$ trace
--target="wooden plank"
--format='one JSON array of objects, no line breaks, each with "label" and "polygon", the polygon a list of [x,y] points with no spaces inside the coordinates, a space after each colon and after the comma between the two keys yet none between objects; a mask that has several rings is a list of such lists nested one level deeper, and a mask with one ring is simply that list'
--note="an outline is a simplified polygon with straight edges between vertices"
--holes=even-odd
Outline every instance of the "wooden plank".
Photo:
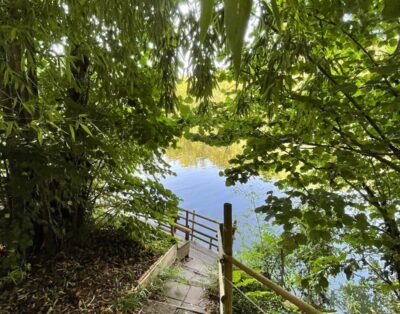
[{"label": "wooden plank", "polygon": [[[207,244],[209,244],[209,241],[195,235],[191,235],[194,236],[192,237],[199,240]],[[213,243],[212,245],[213,247],[218,248],[218,247],[217,245]]]},{"label": "wooden plank", "polygon": [[195,229],[193,231],[198,234],[202,235],[208,238],[212,239],[216,241],[218,241],[217,237],[214,237],[208,234],[202,232]]},{"label": "wooden plank", "polygon": [[[196,216],[203,219],[208,221],[211,222],[212,222],[219,225],[221,222],[210,218],[197,213],[195,213]],[[188,212],[191,214],[193,213],[193,211],[189,211],[185,209],[181,209],[180,211],[185,213]]]},{"label": "wooden plank", "polygon": [[[194,229],[189,229],[182,225],[178,223],[176,223],[170,226],[164,224],[160,224],[163,228],[164,231],[167,231],[167,228],[170,234],[172,229],[176,229],[181,231],[185,233],[188,232],[194,232],[199,234],[209,239],[211,239],[217,241],[217,237],[213,237],[209,235]],[[200,239],[200,238],[192,234],[192,239],[195,238]],[[205,243],[209,243],[209,240],[205,240],[201,238]],[[213,244],[213,246],[217,247],[217,245]]]},{"label": "wooden plank", "polygon": [[223,240],[222,236],[223,230],[223,224],[221,223],[219,227],[218,234],[217,239],[218,237],[218,245],[219,259],[222,260],[223,258],[224,251],[223,248],[223,244],[222,240]]},{"label": "wooden plank", "polygon": [[222,237],[223,229],[223,225],[224,224],[220,223],[218,233],[218,250],[219,260],[218,267],[219,285],[220,309],[220,313],[223,314],[225,310],[224,311],[225,293],[225,287],[223,277],[223,265],[224,261],[223,257],[224,253],[223,246]]},{"label": "wooden plank", "polygon": [[[197,220],[195,223],[195,225],[196,225],[200,226],[213,232],[217,233],[217,230],[208,226],[198,222]],[[186,219],[187,218],[180,215],[177,216],[182,219]],[[193,222],[193,220],[188,218],[188,222]]]},{"label": "wooden plank", "polygon": [[281,287],[262,275],[251,269],[234,258],[228,254],[224,254],[225,265],[229,264],[234,265],[245,272],[250,276],[256,279],[263,284],[288,301],[295,305],[301,310],[308,314],[321,314],[321,312],[316,309],[302,300],[298,298],[292,294],[288,291]]},{"label": "wooden plank", "polygon": [[193,233],[195,221],[195,210],[193,210],[192,213],[192,217],[193,221],[192,219],[191,235],[191,240],[193,240],[194,235]]},{"label": "wooden plank", "polygon": [[183,232],[188,233],[186,232],[191,232],[191,229],[187,228],[184,226],[178,223],[175,223],[174,226],[174,228]]},{"label": "wooden plank", "polygon": [[220,312],[222,314],[224,313],[225,292],[225,289],[223,275],[223,259],[220,259],[218,263],[218,272],[219,286]]},{"label": "wooden plank", "polygon": [[177,252],[177,259],[180,261],[189,256],[190,248],[190,241],[187,241],[183,243],[178,245]]},{"label": "wooden plank", "polygon": [[139,289],[139,287],[145,287],[149,284],[150,284],[153,279],[163,270],[168,267],[169,267],[173,264],[176,259],[177,255],[177,245],[175,244],[148,269],[138,280],[138,284],[135,288],[135,290]]},{"label": "wooden plank", "polygon": [[[224,206],[223,244],[223,248],[225,255],[231,257],[232,255],[233,236],[232,215],[232,205],[228,203],[225,203]],[[232,314],[233,295],[232,291],[232,287],[229,282],[232,282],[233,270],[232,264],[229,259],[224,259],[224,278],[227,280],[224,280],[225,295],[224,302],[224,310],[223,314]]]},{"label": "wooden plank", "polygon": [[195,213],[196,216],[208,221],[214,223],[218,225],[220,224],[220,222],[207,217],[199,214],[197,213]]},{"label": "wooden plank", "polygon": [[[186,211],[185,216],[185,227],[189,229],[189,213],[190,212]],[[187,240],[188,242],[189,238],[190,232],[186,232],[185,235],[185,240]]]}]

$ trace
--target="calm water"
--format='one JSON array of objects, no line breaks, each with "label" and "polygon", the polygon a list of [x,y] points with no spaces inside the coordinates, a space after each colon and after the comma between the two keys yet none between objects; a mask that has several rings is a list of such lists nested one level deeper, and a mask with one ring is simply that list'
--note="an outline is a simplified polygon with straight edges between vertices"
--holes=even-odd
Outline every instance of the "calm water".
[{"label": "calm water", "polygon": [[254,213],[254,208],[263,204],[266,196],[266,192],[271,190],[278,194],[282,194],[273,183],[259,178],[253,178],[247,183],[229,187],[225,185],[225,178],[220,176],[219,172],[227,165],[227,161],[234,152],[210,147],[200,143],[192,143],[188,146],[185,141],[180,150],[175,150],[167,155],[167,160],[169,161],[176,176],[170,176],[163,180],[164,185],[171,190],[181,199],[180,206],[188,210],[195,210],[199,213],[214,219],[221,221],[223,220],[223,204],[227,202],[231,203],[233,207],[233,219],[238,221],[238,229],[242,235],[237,237],[234,247],[236,251],[245,244],[250,244],[254,233],[246,232],[251,228],[257,227],[257,219],[263,219]]},{"label": "calm water", "polygon": [[[180,206],[188,210],[195,210],[199,213],[219,221],[223,221],[223,204],[228,201],[233,207],[233,219],[237,220],[239,235],[235,237],[234,250],[237,252],[249,245],[257,237],[258,221],[262,221],[263,217],[254,213],[254,208],[263,204],[268,191],[273,191],[276,196],[284,194],[273,184],[274,179],[268,180],[260,178],[253,178],[247,183],[229,187],[225,185],[225,178],[218,173],[229,165],[228,160],[234,157],[239,151],[239,147],[223,148],[214,148],[201,143],[197,143],[181,140],[179,149],[168,151],[166,157],[176,175],[168,177],[163,180],[164,185],[171,190],[181,199]],[[344,276],[340,275],[335,278],[330,278],[332,291],[338,289],[340,283],[345,281]],[[279,227],[275,225],[274,230],[280,231]],[[364,271],[359,273],[365,275]]]}]

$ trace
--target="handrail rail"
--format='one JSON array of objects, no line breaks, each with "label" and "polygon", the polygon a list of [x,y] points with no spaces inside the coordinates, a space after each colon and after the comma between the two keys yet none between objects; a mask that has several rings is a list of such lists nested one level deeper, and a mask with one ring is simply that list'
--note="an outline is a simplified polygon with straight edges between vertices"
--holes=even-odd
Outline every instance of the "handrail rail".
[{"label": "handrail rail", "polygon": [[[224,218],[224,224],[219,225],[222,230],[218,233],[219,258],[220,256],[219,265],[221,270],[219,273],[220,297],[220,314],[232,314],[232,305],[230,304],[225,305],[226,300],[232,297],[232,291],[227,292],[228,285],[226,284],[224,279],[232,276],[232,265],[234,265],[246,273],[250,276],[269,288],[286,300],[297,306],[299,309],[308,314],[321,314],[321,312],[309,304],[305,302],[280,286],[269,279],[243,264],[232,256],[231,252],[233,236],[232,223],[232,209],[231,205],[226,203],[224,206]],[[229,252],[224,250],[225,247],[229,249]],[[223,290],[221,290],[221,286],[224,286]],[[227,293],[231,293],[230,297]]]},{"label": "handrail rail", "polygon": [[[168,222],[157,221],[162,230],[175,236],[176,231],[179,230],[185,234],[185,239],[187,240],[192,239],[190,240],[196,239],[208,244],[209,250],[214,248],[218,251],[218,244],[214,243],[218,241],[217,229],[210,227],[203,223],[196,221],[196,217],[199,217],[205,220],[219,225],[220,223],[214,220],[204,216],[198,214],[194,211],[189,211],[182,208],[179,212],[187,214],[184,216],[178,213],[174,216],[172,216],[176,218],[174,223]],[[196,225],[206,230],[196,229]],[[205,232],[210,230],[214,235]],[[185,221],[181,223],[179,220],[181,219]],[[192,219],[188,218],[192,215]],[[139,216],[145,217],[144,216],[139,214]],[[189,222],[191,225],[190,227]]]},{"label": "handrail rail", "polygon": [[218,235],[218,251],[219,255],[218,266],[219,289],[220,305],[220,314],[224,314],[224,309],[225,289],[224,281],[223,262],[224,264],[223,256],[224,254],[223,249],[222,238],[223,226],[222,222],[219,226]]},{"label": "handrail rail", "polygon": [[[195,224],[196,224],[215,233],[217,233],[217,230],[208,226],[203,224],[196,221]],[[186,217],[183,216],[178,214],[179,219],[184,219],[185,221]],[[189,222],[195,222],[191,219],[188,219]]]},{"label": "handrail rail", "polygon": [[[232,249],[233,236],[232,215],[232,209],[230,204],[224,204],[224,223],[218,222],[214,220],[196,213],[196,211],[180,210],[187,215],[182,216],[177,213],[175,222],[168,225],[165,223],[159,222],[160,227],[164,227],[163,231],[170,232],[174,236],[177,229],[184,233],[187,241],[190,236],[208,244],[211,250],[213,246],[217,248],[219,257],[218,266],[220,304],[220,314],[232,314],[232,288],[228,283],[229,279],[232,275],[232,265],[237,267],[279,295],[299,308],[299,309],[308,314],[320,314],[322,313],[311,305],[305,302],[269,279],[250,268],[233,257],[231,253]],[[207,221],[218,224],[218,228],[214,229],[196,221],[195,217],[199,217]],[[216,233],[216,237],[201,231],[194,229],[196,225]],[[179,218],[185,219],[185,225],[178,222]],[[209,241],[196,235],[195,233],[199,234],[209,239]],[[189,215],[192,215],[192,219],[189,219]],[[213,244],[214,240],[218,244]],[[188,226],[191,222],[191,227]]]},{"label": "handrail rail", "polygon": [[[208,221],[216,224],[219,225],[221,222],[210,218],[202,215],[195,212],[194,215]],[[181,209],[181,211],[186,212],[190,213],[188,214],[192,214],[194,213],[185,209]]]},{"label": "handrail rail", "polygon": [[231,256],[224,254],[224,259],[226,260],[248,274],[250,276],[257,280],[266,286],[285,299],[298,307],[298,308],[306,313],[315,314],[321,314],[321,312],[316,309],[312,306],[302,300],[280,286],[276,284],[267,278],[253,270]]}]

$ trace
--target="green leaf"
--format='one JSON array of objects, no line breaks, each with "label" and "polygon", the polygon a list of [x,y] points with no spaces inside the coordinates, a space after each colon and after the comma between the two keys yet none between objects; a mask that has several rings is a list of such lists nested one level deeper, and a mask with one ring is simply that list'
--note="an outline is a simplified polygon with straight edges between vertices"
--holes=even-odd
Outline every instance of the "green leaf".
[{"label": "green leaf", "polygon": [[357,92],[357,85],[353,83],[346,83],[339,85],[335,86],[333,90],[334,92],[341,91],[344,93],[350,93],[350,94],[355,92],[356,90]]},{"label": "green leaf", "polygon": [[400,16],[400,1],[398,0],[385,0],[384,3],[384,8],[382,14],[384,18],[385,19],[389,20],[399,18]]},{"label": "green leaf", "polygon": [[81,127],[86,133],[92,137],[93,137],[93,135],[90,130],[86,125],[82,124],[80,124]]},{"label": "green leaf", "polygon": [[37,130],[37,136],[39,144],[42,145],[43,141],[43,133],[41,129],[39,127]]},{"label": "green leaf", "polygon": [[75,132],[74,127],[70,124],[69,123],[69,128],[71,136],[73,141],[75,142]]},{"label": "green leaf", "polygon": [[281,22],[280,13],[277,4],[276,0],[271,0],[271,3],[272,11],[274,15],[276,23],[278,30],[282,29],[281,28]]},{"label": "green leaf", "polygon": [[349,280],[351,279],[353,272],[351,266],[347,266],[344,268],[344,272],[346,276],[346,279]]},{"label": "green leaf", "polygon": [[252,6],[252,0],[224,0],[224,19],[228,44],[233,56],[233,65],[238,76],[240,68],[241,60],[241,55],[243,44],[244,37],[250,15]]},{"label": "green leaf", "polygon": [[14,122],[6,122],[7,127],[6,128],[6,138],[11,134]]},{"label": "green leaf", "polygon": [[213,8],[214,6],[215,0],[201,0],[201,5],[200,26],[200,42],[203,42],[207,33],[208,28],[211,23],[212,19]]},{"label": "green leaf", "polygon": [[389,65],[385,66],[375,67],[370,68],[371,73],[372,72],[375,72],[384,75],[389,75],[394,73],[398,71],[399,67],[399,65]]},{"label": "green leaf", "polygon": [[25,110],[31,115],[33,115],[32,109],[31,109],[30,105],[24,102],[23,101],[22,105]]},{"label": "green leaf", "polygon": [[302,278],[300,283],[303,288],[307,288],[309,285],[309,280],[304,278]]},{"label": "green leaf", "polygon": [[329,285],[329,283],[326,277],[321,277],[319,281],[320,286],[324,288],[327,288]]},{"label": "green leaf", "polygon": [[17,30],[16,28],[12,28],[11,31],[11,39],[12,41],[16,38]]}]

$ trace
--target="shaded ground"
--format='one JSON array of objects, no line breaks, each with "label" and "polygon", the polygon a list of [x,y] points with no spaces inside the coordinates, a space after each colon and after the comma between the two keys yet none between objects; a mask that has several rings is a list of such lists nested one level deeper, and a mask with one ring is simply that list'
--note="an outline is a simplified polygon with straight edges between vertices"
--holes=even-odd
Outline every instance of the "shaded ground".
[{"label": "shaded ground", "polygon": [[141,311],[142,314],[174,314],[211,313],[206,287],[209,285],[209,272],[215,265],[217,261],[217,254],[214,252],[202,247],[192,241],[189,256],[190,257],[180,263],[176,263],[180,270],[178,274],[166,282],[163,289],[156,299],[149,300],[147,305]]},{"label": "shaded ground", "polygon": [[0,293],[0,313],[112,313],[116,311],[114,301],[134,288],[137,280],[161,254],[152,251],[133,241],[123,234],[112,230],[101,230],[92,234],[87,244],[61,252],[53,259],[49,260],[37,259],[32,262],[32,269],[26,280],[17,286],[4,288]]}]

